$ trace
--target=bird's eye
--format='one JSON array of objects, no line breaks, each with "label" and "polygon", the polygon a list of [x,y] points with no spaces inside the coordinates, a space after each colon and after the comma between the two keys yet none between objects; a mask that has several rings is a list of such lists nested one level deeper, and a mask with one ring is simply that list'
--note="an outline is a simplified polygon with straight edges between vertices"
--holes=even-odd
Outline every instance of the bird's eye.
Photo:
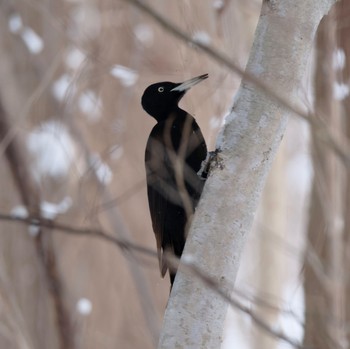
[{"label": "bird's eye", "polygon": [[162,86],[158,88],[158,92],[163,92],[164,90],[164,86],[163,88]]}]

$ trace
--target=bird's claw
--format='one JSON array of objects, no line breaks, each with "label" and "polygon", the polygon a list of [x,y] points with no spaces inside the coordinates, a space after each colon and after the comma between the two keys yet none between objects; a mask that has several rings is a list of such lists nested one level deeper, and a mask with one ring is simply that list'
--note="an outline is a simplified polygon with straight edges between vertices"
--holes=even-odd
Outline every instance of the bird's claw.
[{"label": "bird's claw", "polygon": [[216,168],[223,169],[222,159],[220,158],[219,154],[221,150],[222,149],[218,148],[213,151],[208,152],[206,158],[202,163],[201,169],[198,172],[199,177],[203,180],[206,180],[208,177],[211,169]]}]

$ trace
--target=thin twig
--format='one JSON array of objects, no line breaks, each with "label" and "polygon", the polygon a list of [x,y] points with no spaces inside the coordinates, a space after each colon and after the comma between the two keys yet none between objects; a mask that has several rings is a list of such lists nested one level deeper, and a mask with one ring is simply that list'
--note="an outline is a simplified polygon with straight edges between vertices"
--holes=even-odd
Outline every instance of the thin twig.
[{"label": "thin twig", "polygon": [[137,244],[130,241],[113,236],[100,229],[88,228],[80,228],[64,224],[58,223],[52,220],[47,219],[40,217],[20,217],[13,215],[8,214],[0,213],[0,219],[5,221],[22,223],[22,224],[34,226],[43,227],[50,229],[54,229],[66,234],[71,235],[83,236],[96,237],[116,245],[123,250],[133,250],[135,251],[151,257],[157,257],[156,251],[146,247]]}]

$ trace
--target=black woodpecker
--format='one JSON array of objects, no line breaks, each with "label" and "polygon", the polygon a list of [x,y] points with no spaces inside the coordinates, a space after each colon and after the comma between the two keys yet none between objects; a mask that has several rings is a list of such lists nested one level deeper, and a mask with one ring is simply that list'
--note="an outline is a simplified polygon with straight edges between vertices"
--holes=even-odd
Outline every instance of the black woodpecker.
[{"label": "black woodpecker", "polygon": [[[163,278],[168,268],[163,256],[163,252],[168,251],[173,253],[180,258],[183,251],[187,234],[195,208],[200,198],[205,181],[205,176],[200,175],[202,163],[207,158],[207,147],[201,131],[195,119],[189,114],[178,106],[179,101],[191,87],[208,78],[208,73],[180,83],[164,82],[153,84],[147,87],[142,97],[142,106],[145,111],[156,119],[157,123],[152,130],[149,136],[145,153],[145,161],[149,207],[154,232],[156,238],[160,271]],[[172,287],[177,272],[169,269],[170,281]]]}]

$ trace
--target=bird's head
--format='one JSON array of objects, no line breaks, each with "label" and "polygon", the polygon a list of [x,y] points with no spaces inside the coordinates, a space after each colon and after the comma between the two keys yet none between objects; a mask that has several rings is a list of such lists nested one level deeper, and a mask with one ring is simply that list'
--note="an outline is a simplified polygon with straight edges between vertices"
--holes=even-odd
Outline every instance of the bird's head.
[{"label": "bird's head", "polygon": [[208,74],[204,74],[181,83],[165,82],[156,83],[151,85],[146,88],[142,97],[141,102],[143,109],[149,114],[155,118],[158,122],[164,120],[174,111],[178,108],[178,104],[181,99],[184,95],[191,87],[208,78]]}]

